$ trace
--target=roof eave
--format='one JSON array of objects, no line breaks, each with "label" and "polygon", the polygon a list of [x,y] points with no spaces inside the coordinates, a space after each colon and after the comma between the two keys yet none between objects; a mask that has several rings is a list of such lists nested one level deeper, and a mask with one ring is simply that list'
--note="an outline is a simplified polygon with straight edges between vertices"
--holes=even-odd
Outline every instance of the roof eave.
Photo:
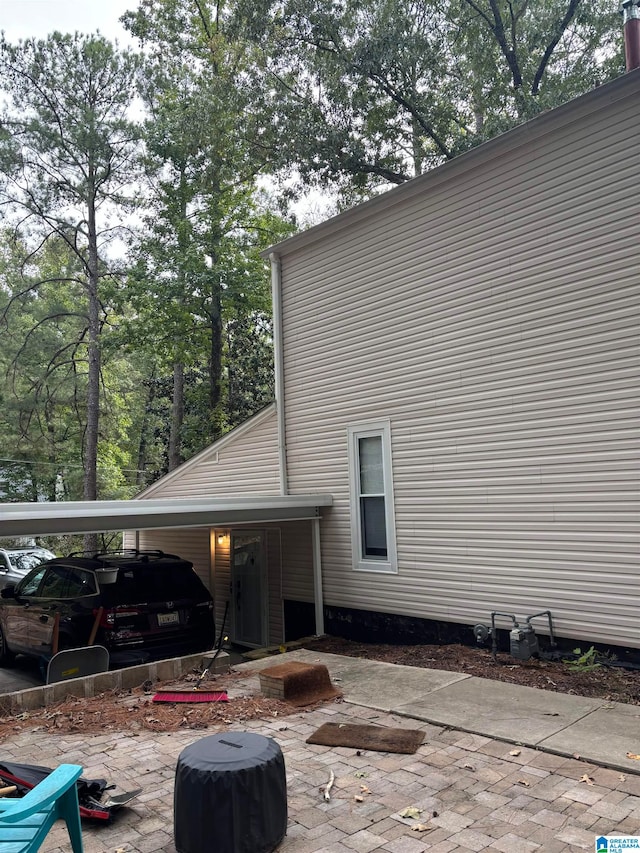
[{"label": "roof eave", "polygon": [[319,517],[321,508],[333,505],[332,495],[255,496],[202,499],[184,499],[132,501],[86,501],[62,503],[20,503],[3,505],[0,515],[0,536],[47,535],[76,534],[94,532],[171,528],[220,527],[251,523],[283,522]]}]

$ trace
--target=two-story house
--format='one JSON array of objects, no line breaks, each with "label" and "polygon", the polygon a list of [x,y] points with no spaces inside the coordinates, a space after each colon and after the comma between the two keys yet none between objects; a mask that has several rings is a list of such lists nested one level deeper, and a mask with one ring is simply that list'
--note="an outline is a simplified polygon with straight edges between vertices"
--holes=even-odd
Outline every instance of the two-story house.
[{"label": "two-story house", "polygon": [[[324,630],[358,636],[430,640],[460,636],[495,610],[523,617],[550,609],[558,636],[640,648],[639,418],[640,197],[636,175],[640,158],[640,69],[494,139],[440,167],[270,249],[275,317],[276,403],[146,490],[139,499],[234,498],[246,500],[246,514],[195,527],[129,534],[129,542],[172,550],[192,559],[216,595],[218,623],[229,601],[229,630],[234,640],[258,646]],[[296,507],[296,496],[315,496],[303,507]]]}]

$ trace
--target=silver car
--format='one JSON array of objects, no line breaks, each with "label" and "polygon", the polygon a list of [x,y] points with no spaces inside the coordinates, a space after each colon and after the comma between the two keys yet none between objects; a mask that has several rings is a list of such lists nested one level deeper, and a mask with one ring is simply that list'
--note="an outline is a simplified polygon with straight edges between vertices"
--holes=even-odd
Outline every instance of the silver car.
[{"label": "silver car", "polygon": [[55,559],[56,555],[47,549],[36,547],[25,547],[23,548],[0,548],[0,589],[10,584],[17,584],[29,571],[47,560]]}]

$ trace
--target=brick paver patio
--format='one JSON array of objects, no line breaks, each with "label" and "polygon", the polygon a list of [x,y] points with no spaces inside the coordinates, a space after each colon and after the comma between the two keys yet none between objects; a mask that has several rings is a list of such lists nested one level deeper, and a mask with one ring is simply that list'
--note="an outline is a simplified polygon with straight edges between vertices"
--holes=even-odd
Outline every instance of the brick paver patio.
[{"label": "brick paver patio", "polygon": [[[594,850],[595,837],[610,834],[640,835],[640,776],[601,768],[588,763],[427,724],[338,701],[294,716],[236,724],[232,727],[274,737],[283,749],[287,770],[289,829],[277,853],[420,853],[427,850],[437,853],[526,853]],[[2,746],[5,760],[54,766],[63,761],[83,764],[85,777],[106,779],[124,791],[141,786],[143,793],[107,825],[84,821],[83,832],[86,853],[173,853],[173,783],[177,757],[184,747],[215,730],[189,731],[157,734],[142,730],[122,733],[58,735],[26,731]],[[423,728],[426,740],[415,755],[402,755],[309,745],[304,741],[317,727],[328,720]],[[50,834],[42,853],[68,853],[68,841],[62,824]],[[332,769],[336,777],[329,803],[324,801],[323,790]],[[410,806],[420,810],[415,819],[402,818],[399,813]],[[427,831],[411,829],[415,824],[428,825]]]}]

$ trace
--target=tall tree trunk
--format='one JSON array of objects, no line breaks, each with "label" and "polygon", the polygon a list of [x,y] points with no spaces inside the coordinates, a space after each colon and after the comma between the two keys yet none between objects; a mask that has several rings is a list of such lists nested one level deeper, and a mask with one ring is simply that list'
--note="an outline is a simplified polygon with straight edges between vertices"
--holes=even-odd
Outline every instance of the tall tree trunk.
[{"label": "tall tree trunk", "polygon": [[[97,500],[97,467],[99,422],[100,354],[99,336],[100,332],[100,305],[98,293],[99,276],[96,225],[95,190],[90,186],[88,210],[88,376],[87,399],[84,451],[84,465],[83,496],[85,500]],[[84,538],[84,549],[91,551],[97,550],[97,534],[88,532]],[[90,184],[94,177],[90,172]]]},{"label": "tall tree trunk", "polygon": [[423,132],[421,127],[415,116],[411,116],[411,121],[412,145],[413,175],[417,176],[423,173],[423,157],[421,131]]},{"label": "tall tree trunk", "polygon": [[147,462],[147,453],[149,422],[149,413],[156,397],[156,383],[155,366],[149,381],[147,400],[144,408],[140,430],[137,459],[136,484],[139,488],[147,484],[145,475]]},{"label": "tall tree trunk", "polygon": [[51,472],[47,477],[47,500],[54,503],[57,499],[57,492],[58,474],[56,454],[55,429],[53,423],[52,408],[49,401],[47,401],[44,408],[44,415],[47,432],[47,457],[49,464],[49,472]]},{"label": "tall tree trunk", "polygon": [[[184,416],[184,365],[182,361],[175,359],[173,370],[173,391],[168,456],[168,471],[172,471],[180,465],[182,461],[181,435]],[[180,173],[179,193],[180,207],[180,223],[178,233],[178,243],[182,261],[178,274],[179,290],[179,298],[182,302],[186,297],[186,281],[185,268],[190,246],[188,234],[188,216],[187,212],[189,191],[185,168],[182,166]],[[178,350],[181,342],[176,341]]]},{"label": "tall tree trunk", "polygon": [[168,470],[171,471],[178,467],[182,462],[181,453],[181,429],[184,416],[184,365],[180,362],[175,362],[173,370],[173,392],[171,426],[170,431],[168,457]]},{"label": "tall tree trunk", "polygon": [[211,296],[211,307],[210,316],[211,336],[210,357],[209,361],[210,379],[209,401],[212,414],[217,411],[221,402],[222,347],[222,328],[221,305],[221,296],[219,287],[215,287]]},{"label": "tall tree trunk", "polygon": [[[221,210],[214,208],[211,221],[210,240],[211,272],[208,309],[210,340],[209,365],[209,400],[211,429],[209,437],[210,441],[216,440],[220,435],[222,431],[223,412],[222,407],[222,356],[223,352],[222,327],[222,287],[218,266],[222,229],[221,225],[222,217]],[[210,183],[220,198],[220,182],[217,175]]]}]

